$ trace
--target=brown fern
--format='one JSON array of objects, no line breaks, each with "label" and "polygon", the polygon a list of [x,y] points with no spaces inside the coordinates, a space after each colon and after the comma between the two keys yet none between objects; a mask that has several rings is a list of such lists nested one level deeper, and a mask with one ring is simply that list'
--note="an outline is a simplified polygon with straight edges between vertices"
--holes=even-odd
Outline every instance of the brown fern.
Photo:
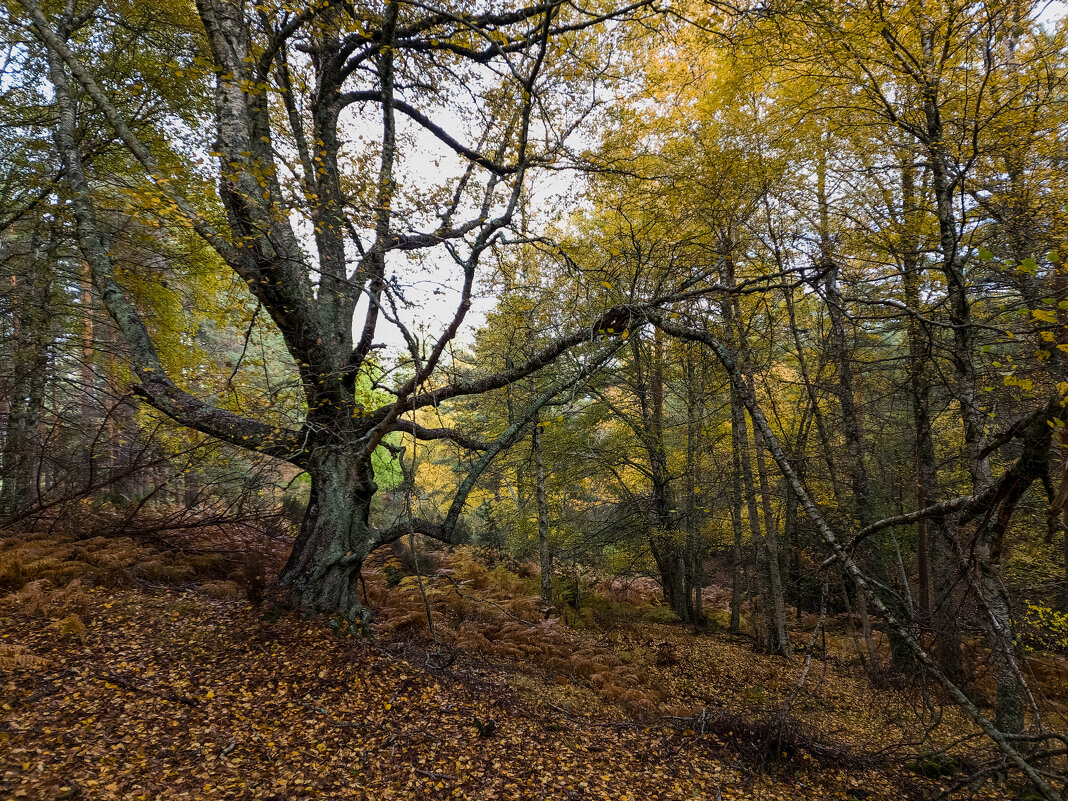
[{"label": "brown fern", "polygon": [[24,646],[7,643],[0,643],[0,670],[6,671],[18,669],[41,669],[47,667],[51,664],[50,660],[36,655],[31,652]]}]

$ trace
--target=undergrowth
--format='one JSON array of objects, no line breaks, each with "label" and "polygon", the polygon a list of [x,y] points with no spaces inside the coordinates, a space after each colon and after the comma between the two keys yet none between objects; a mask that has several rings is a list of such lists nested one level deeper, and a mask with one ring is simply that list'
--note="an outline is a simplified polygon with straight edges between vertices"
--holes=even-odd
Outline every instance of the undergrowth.
[{"label": "undergrowth", "polygon": [[[215,532],[179,533],[166,543],[158,536],[140,541],[132,537],[95,536],[83,539],[72,533],[29,531],[9,533],[0,541],[0,615],[16,613],[51,621],[50,629],[57,638],[86,638],[87,588],[164,585],[189,585],[197,582],[208,595],[224,599],[248,597],[257,593],[256,576],[263,573],[249,568],[262,563],[262,557],[238,543],[229,544]],[[22,651],[0,651],[0,668],[27,658]]]},{"label": "undergrowth", "polygon": [[[375,611],[374,634],[383,639],[432,636],[426,613],[430,606],[434,637],[441,643],[474,655],[513,661],[526,669],[541,671],[558,681],[582,683],[609,704],[616,705],[631,715],[640,717],[671,712],[666,695],[650,673],[647,659],[622,656],[618,650],[568,626],[566,618],[544,616],[536,577],[523,577],[505,565],[487,566],[473,549],[463,547],[446,554],[436,554],[437,570],[429,576],[397,575],[399,559],[373,560],[364,570],[366,599]],[[587,605],[573,611],[584,624],[612,614],[612,601],[589,594]]]},{"label": "undergrowth", "polygon": [[[783,698],[791,692],[795,667],[760,656],[735,639],[703,635],[677,624],[648,584],[591,577],[570,597],[566,577],[560,581],[556,610],[547,615],[540,598],[538,577],[528,567],[491,561],[470,547],[412,555],[402,549],[377,554],[364,566],[362,588],[365,603],[375,612],[372,634],[383,643],[422,643],[428,656],[425,666],[434,669],[453,662],[440,656],[449,652],[467,655],[469,664],[481,664],[486,658],[513,671],[515,685],[557,713],[585,721],[598,716],[605,725],[633,725],[633,721],[677,720],[684,733],[751,763],[791,765],[807,758],[826,766],[884,746],[891,726],[903,737],[905,729],[887,725],[890,699],[884,692],[879,708],[861,670],[850,670],[845,638],[828,638],[829,654],[821,649],[811,679],[823,689],[800,696],[790,718],[775,716]],[[50,640],[85,644],[95,588],[132,588],[144,592],[169,584],[192,590],[202,599],[258,601],[264,577],[280,553],[269,554],[266,561],[238,548],[219,547],[218,541],[139,540],[132,537],[78,537],[68,534],[24,532],[0,541],[0,616],[36,620]],[[47,670],[53,662],[18,643],[0,643],[0,670]],[[848,731],[853,750],[841,748],[834,740],[816,740],[811,732]],[[1051,681],[1064,678],[1063,664],[1054,660],[1048,670]],[[262,615],[263,621],[275,621],[273,606]],[[917,773],[930,778],[929,767]]]}]

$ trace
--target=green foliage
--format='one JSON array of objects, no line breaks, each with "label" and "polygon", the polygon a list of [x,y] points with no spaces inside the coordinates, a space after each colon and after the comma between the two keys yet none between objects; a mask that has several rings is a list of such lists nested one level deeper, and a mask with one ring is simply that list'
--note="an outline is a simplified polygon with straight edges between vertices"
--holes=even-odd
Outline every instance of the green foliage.
[{"label": "green foliage", "polygon": [[[372,356],[362,366],[355,383],[354,398],[358,408],[371,409],[388,404],[391,400],[391,396],[383,390],[376,388],[375,383],[383,377],[383,370],[378,360]],[[388,491],[396,488],[403,482],[403,475],[400,463],[387,447],[380,445],[372,454],[372,465],[376,483],[382,491]],[[392,432],[385,437],[384,442],[393,447],[401,446],[402,435],[397,432]]]},{"label": "green foliage", "polygon": [[645,618],[650,622],[654,623],[665,624],[677,623],[679,619],[678,616],[669,606],[657,604],[649,607],[645,614]]},{"label": "green foliage", "polygon": [[930,779],[953,776],[959,770],[959,761],[950,754],[928,751],[920,754],[917,759],[907,762],[905,766],[907,770]]},{"label": "green foliage", "polygon": [[580,596],[580,581],[577,575],[567,575],[557,579],[554,588],[554,600],[561,609],[565,607],[575,610],[579,608]]}]

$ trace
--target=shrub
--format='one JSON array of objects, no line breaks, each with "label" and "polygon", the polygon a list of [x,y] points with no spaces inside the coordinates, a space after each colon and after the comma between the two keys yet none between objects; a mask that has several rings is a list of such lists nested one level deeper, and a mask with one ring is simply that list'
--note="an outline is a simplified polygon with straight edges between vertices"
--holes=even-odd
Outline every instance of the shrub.
[{"label": "shrub", "polygon": [[952,776],[957,772],[959,765],[955,758],[947,754],[932,752],[922,752],[916,759],[906,763],[905,768],[911,772],[932,779]]}]

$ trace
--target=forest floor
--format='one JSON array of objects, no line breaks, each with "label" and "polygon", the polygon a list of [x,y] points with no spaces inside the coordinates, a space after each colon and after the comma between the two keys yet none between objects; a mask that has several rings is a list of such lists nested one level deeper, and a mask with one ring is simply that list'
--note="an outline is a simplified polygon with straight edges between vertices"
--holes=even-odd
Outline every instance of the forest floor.
[{"label": "forest floor", "polygon": [[[856,666],[852,641],[838,633],[819,638],[815,659],[783,659],[755,654],[749,638],[656,622],[656,605],[602,599],[597,614],[572,614],[571,625],[534,616],[536,600],[515,594],[536,582],[503,566],[490,567],[469,551],[440,558],[432,577],[407,576],[395,559],[366,568],[368,598],[380,612],[371,637],[341,637],[325,618],[308,620],[271,602],[255,607],[239,593],[240,583],[210,575],[219,566],[178,554],[159,554],[135,543],[40,537],[0,548],[0,662],[0,797],[39,799],[388,799],[871,799],[932,798],[955,780],[920,773],[960,774],[989,756],[955,709],[909,686],[874,685]],[[1005,787],[986,786],[978,797],[1013,798]],[[426,606],[437,621],[433,639],[426,628]],[[945,746],[952,759],[924,756]],[[800,629],[794,634],[802,646],[811,635]]]}]

